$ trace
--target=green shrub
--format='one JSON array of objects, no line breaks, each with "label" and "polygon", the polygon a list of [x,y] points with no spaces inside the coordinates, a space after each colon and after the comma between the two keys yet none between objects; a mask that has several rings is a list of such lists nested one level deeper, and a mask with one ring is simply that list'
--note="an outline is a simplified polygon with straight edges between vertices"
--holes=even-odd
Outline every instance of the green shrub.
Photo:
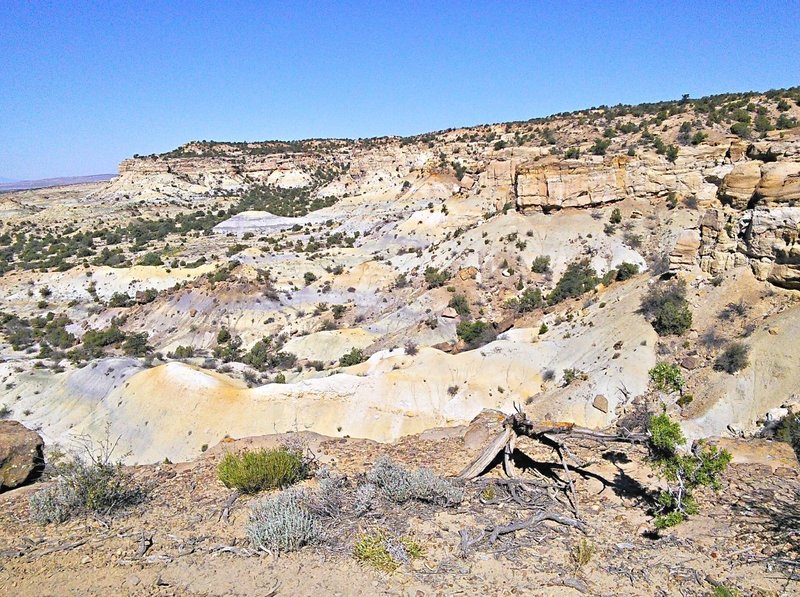
[{"label": "green shrub", "polygon": [[735,122],[730,128],[731,132],[743,139],[747,139],[751,136],[749,124],[742,122]]},{"label": "green shrub", "polygon": [[543,306],[544,300],[540,289],[536,288],[528,287],[523,292],[518,300],[516,307],[519,313],[525,313],[533,311]]},{"label": "green shrub", "polygon": [[678,147],[674,145],[669,145],[666,149],[666,156],[669,161],[673,163],[675,162],[678,156],[679,152]]},{"label": "green shrub", "polygon": [[679,424],[671,420],[666,413],[651,417],[648,425],[650,456],[650,463],[668,482],[667,489],[659,493],[657,500],[657,515],[654,521],[656,528],[661,529],[677,525],[691,515],[698,512],[697,504],[693,497],[694,490],[702,486],[717,490],[721,488],[720,477],[732,459],[730,453],[700,441],[693,446],[690,453],[680,453],[678,448],[687,442]]},{"label": "green shrub", "polygon": [[571,385],[574,381],[581,380],[586,378],[585,374],[580,370],[576,368],[569,368],[564,370],[563,377],[564,385],[567,386]]},{"label": "green shrub", "polygon": [[122,349],[125,355],[140,357],[152,352],[153,348],[147,344],[148,336],[147,332],[128,334],[122,345]]},{"label": "green shrub", "polygon": [[317,280],[317,276],[312,272],[305,272],[303,277],[306,285],[307,286]]},{"label": "green shrub", "polygon": [[152,266],[159,266],[164,265],[160,255],[154,252],[151,252],[144,255],[138,262],[139,265]]},{"label": "green shrub", "polygon": [[537,257],[533,260],[532,267],[532,272],[540,274],[546,273],[550,271],[550,267],[551,259],[549,255],[542,255]]},{"label": "green shrub", "polygon": [[449,275],[445,272],[440,272],[437,268],[427,267],[424,274],[425,281],[430,289],[441,287],[449,280]]},{"label": "green shrub", "polygon": [[773,130],[774,126],[768,116],[764,115],[758,115],[754,121],[754,127],[756,131],[764,133]]},{"label": "green shrub", "polygon": [[350,352],[346,354],[341,357],[339,362],[340,366],[345,367],[356,365],[364,361],[365,357],[362,350],[355,347],[352,347]]},{"label": "green shrub", "polygon": [[172,352],[172,358],[180,359],[183,358],[191,358],[195,356],[195,349],[191,346],[186,346],[180,345]]},{"label": "green shrub", "polygon": [[552,305],[571,297],[577,297],[594,288],[598,282],[597,273],[591,266],[587,259],[570,263],[562,276],[557,283],[555,287],[548,297],[548,302]]},{"label": "green shrub", "polygon": [[777,129],[789,129],[798,126],[797,118],[787,116],[785,113],[781,113],[778,118],[775,125]]},{"label": "green shrub", "polygon": [[790,412],[779,421],[775,431],[775,438],[791,445],[796,454],[800,457],[800,415]]},{"label": "green shrub", "polygon": [[494,340],[496,335],[491,325],[479,320],[473,321],[464,320],[458,324],[456,330],[457,336],[461,339],[471,348],[476,348]]},{"label": "green shrub", "polygon": [[639,273],[639,265],[627,262],[623,262],[617,269],[616,274],[616,280],[623,281],[631,278]]},{"label": "green shrub", "polygon": [[718,371],[723,371],[732,374],[747,367],[749,363],[748,358],[750,347],[740,342],[734,342],[729,345],[722,354],[717,357],[714,364],[714,369]]},{"label": "green shrub", "polygon": [[588,564],[596,551],[595,546],[586,539],[584,537],[573,549],[571,552],[571,556],[575,564],[576,568],[580,568]]},{"label": "green shrub", "polygon": [[455,294],[449,302],[448,306],[454,309],[460,316],[465,317],[470,316],[470,308],[469,303],[465,295],[461,294]]},{"label": "green shrub", "polygon": [[614,208],[610,217],[609,222],[612,224],[616,225],[622,222],[622,218],[621,212],[618,208]]},{"label": "green shrub", "polygon": [[611,141],[608,139],[596,139],[593,145],[589,150],[595,155],[605,155],[608,148],[611,144]]},{"label": "green shrub", "polygon": [[126,293],[115,292],[109,300],[108,306],[113,308],[126,307],[132,306],[133,302],[130,296]]},{"label": "green shrub", "polygon": [[640,312],[648,318],[656,332],[661,336],[676,335],[682,335],[692,326],[692,314],[685,297],[686,293],[686,285],[682,280],[669,283],[663,283],[655,285],[642,297]]},{"label": "green shrub", "polygon": [[649,375],[656,388],[659,390],[670,392],[677,391],[681,391],[685,383],[678,366],[661,361],[656,366],[649,370]]},{"label": "green shrub", "polygon": [[302,456],[298,453],[281,448],[247,451],[240,454],[227,453],[218,466],[218,476],[221,482],[228,488],[234,488],[246,493],[254,493],[267,489],[282,488],[304,479],[308,473],[308,468]]}]

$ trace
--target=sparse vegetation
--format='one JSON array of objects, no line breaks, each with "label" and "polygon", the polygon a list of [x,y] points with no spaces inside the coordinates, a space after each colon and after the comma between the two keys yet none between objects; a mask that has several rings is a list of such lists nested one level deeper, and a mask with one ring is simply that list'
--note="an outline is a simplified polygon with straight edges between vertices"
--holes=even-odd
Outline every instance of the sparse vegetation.
[{"label": "sparse vegetation", "polygon": [[449,280],[449,276],[446,272],[440,271],[437,268],[429,267],[425,270],[424,278],[430,289],[441,287]]},{"label": "sparse vegetation", "polygon": [[740,342],[735,342],[728,345],[726,349],[717,357],[714,363],[714,370],[721,371],[731,374],[735,373],[747,367],[749,363],[748,355],[750,350],[748,346]]},{"label": "sparse vegetation", "polygon": [[32,518],[40,524],[60,523],[74,517],[94,514],[105,516],[138,503],[145,497],[145,490],[119,462],[114,462],[112,458],[117,443],[110,441],[108,434],[95,451],[89,444],[85,445],[85,456],[76,456],[52,462],[58,476],[55,483],[35,493],[30,497],[29,504]]},{"label": "sparse vegetation", "polygon": [[462,294],[454,294],[449,302],[448,306],[454,309],[459,316],[465,317],[469,317],[471,314],[469,303],[466,296]]},{"label": "sparse vegetation", "polygon": [[651,437],[650,444],[650,460],[652,465],[666,480],[670,485],[657,496],[657,515],[654,522],[657,529],[664,529],[678,524],[699,511],[693,494],[698,487],[708,487],[718,491],[721,487],[720,477],[732,459],[730,453],[715,446],[710,446],[702,442],[697,442],[688,454],[679,452],[679,448],[687,442],[679,424],[671,420],[666,413],[651,417],[648,428]]},{"label": "sparse vegetation", "polygon": [[564,273],[547,299],[549,304],[555,304],[568,298],[577,297],[593,289],[599,281],[597,277],[597,273],[587,259],[570,263]]},{"label": "sparse vegetation", "polygon": [[413,500],[428,502],[444,506],[451,506],[459,504],[464,498],[464,490],[443,478],[436,475],[428,469],[421,468],[414,471],[409,471],[386,456],[381,456],[375,463],[371,470],[367,472],[367,481],[373,484],[390,500],[399,503],[403,503]]},{"label": "sparse vegetation", "polygon": [[255,493],[268,489],[284,488],[306,477],[308,473],[308,468],[301,454],[284,448],[253,450],[239,454],[227,453],[218,466],[218,476],[220,480],[226,487],[238,489],[244,493]]},{"label": "sparse vegetation", "polygon": [[660,336],[682,335],[692,326],[692,314],[686,296],[686,286],[684,281],[661,282],[653,286],[642,299],[640,311],[650,320],[652,326]]},{"label": "sparse vegetation", "polygon": [[412,559],[422,556],[424,552],[420,544],[412,539],[405,537],[396,538],[388,536],[386,532],[378,531],[360,536],[353,549],[353,555],[359,561],[380,571],[392,573],[402,565],[407,563]]}]

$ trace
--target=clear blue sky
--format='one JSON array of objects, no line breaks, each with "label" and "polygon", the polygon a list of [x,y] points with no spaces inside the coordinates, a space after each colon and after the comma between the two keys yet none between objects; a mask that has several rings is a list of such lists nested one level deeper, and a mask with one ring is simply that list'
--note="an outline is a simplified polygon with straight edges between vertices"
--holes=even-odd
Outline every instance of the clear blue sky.
[{"label": "clear blue sky", "polygon": [[129,155],[166,151],[192,139],[247,140],[404,135],[457,126],[522,119],[602,104],[631,103],[732,91],[759,90],[800,84],[800,5],[799,1],[731,2],[568,2],[306,2],[149,2],[93,2],[1,0],[0,5],[0,177],[29,178],[114,172],[119,161]]}]

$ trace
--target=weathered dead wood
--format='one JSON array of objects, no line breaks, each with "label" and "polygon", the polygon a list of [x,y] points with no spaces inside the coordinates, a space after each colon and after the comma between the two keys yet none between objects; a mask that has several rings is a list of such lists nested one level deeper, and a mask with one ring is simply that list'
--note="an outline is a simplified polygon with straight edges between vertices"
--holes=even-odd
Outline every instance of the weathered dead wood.
[{"label": "weathered dead wood", "polygon": [[489,543],[492,544],[502,535],[512,533],[524,529],[528,529],[548,520],[564,525],[576,528],[586,533],[587,529],[585,524],[579,520],[550,511],[544,511],[527,519],[513,522],[507,525],[499,526],[495,527],[490,530]]},{"label": "weathered dead wood", "polygon": [[240,496],[241,494],[239,490],[237,489],[229,496],[223,505],[220,515],[217,522],[223,521],[228,524],[231,509],[233,505]]},{"label": "weathered dead wood", "polygon": [[503,431],[497,435],[491,443],[462,470],[457,477],[468,480],[478,477],[502,452],[503,456],[504,469],[510,477],[514,477],[514,468],[510,461],[516,437],[523,436],[528,437],[557,449],[560,459],[566,468],[562,451],[577,461],[560,438],[574,438],[587,439],[603,443],[611,442],[642,443],[650,439],[647,433],[630,433],[626,432],[614,434],[578,427],[571,423],[547,421],[534,424],[518,407],[516,412],[505,419]]},{"label": "weathered dead wood", "polygon": [[493,545],[500,536],[535,527],[545,521],[549,521],[579,529],[583,532],[587,533],[587,527],[583,522],[577,519],[562,515],[553,511],[542,511],[528,518],[512,522],[506,525],[501,525],[478,530],[475,535],[471,535],[468,529],[461,529],[459,533],[460,537],[460,550],[463,555],[467,555],[472,548],[481,543],[488,537],[489,544]]},{"label": "weathered dead wood", "polygon": [[143,529],[140,536],[139,545],[136,555],[140,558],[144,556],[148,550],[152,547],[153,543],[153,533],[146,534]]},{"label": "weathered dead wood", "polygon": [[505,426],[502,432],[496,436],[486,449],[473,460],[457,477],[464,479],[472,479],[478,477],[494,460],[499,452],[505,449],[506,445],[514,435],[514,429],[509,426]]},{"label": "weathered dead wood", "polygon": [[29,554],[25,560],[27,562],[31,562],[43,556],[62,551],[67,551],[81,546],[87,543],[88,539],[83,539],[70,543],[57,545],[40,551]]}]

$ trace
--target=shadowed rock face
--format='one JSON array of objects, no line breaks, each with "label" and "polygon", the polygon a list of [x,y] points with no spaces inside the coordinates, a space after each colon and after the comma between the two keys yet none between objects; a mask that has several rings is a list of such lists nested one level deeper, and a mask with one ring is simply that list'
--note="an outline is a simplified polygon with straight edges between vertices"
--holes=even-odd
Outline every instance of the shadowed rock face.
[{"label": "shadowed rock face", "polygon": [[43,440],[37,433],[28,429],[16,421],[0,421],[0,492],[16,488],[32,480],[39,474],[44,463],[43,454]]}]

